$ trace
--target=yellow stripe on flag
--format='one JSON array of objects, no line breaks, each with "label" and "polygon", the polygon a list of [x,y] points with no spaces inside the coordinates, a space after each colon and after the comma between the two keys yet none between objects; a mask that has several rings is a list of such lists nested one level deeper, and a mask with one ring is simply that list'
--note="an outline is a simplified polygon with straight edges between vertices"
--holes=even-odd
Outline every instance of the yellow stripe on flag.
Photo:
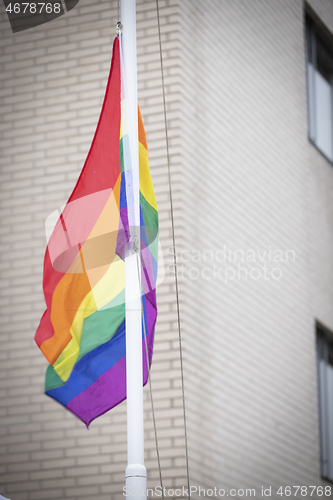
[{"label": "yellow stripe on flag", "polygon": [[140,141],[139,143],[139,176],[140,190],[142,194],[148,203],[157,211],[157,206],[155,197],[153,187],[152,181],[149,169],[149,164],[148,151]]},{"label": "yellow stripe on flag", "polygon": [[105,275],[86,296],[80,305],[72,323],[70,330],[72,339],[55,362],[53,366],[55,370],[63,381],[67,381],[69,377],[80,352],[79,348],[83,327],[84,319],[103,307],[113,300],[124,288],[125,272],[124,261],[116,256]]}]

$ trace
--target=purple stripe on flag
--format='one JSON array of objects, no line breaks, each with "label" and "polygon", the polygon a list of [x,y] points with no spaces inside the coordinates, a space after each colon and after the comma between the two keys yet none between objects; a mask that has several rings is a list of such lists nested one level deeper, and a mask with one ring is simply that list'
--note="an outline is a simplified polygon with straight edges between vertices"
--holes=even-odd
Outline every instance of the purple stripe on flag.
[{"label": "purple stripe on flag", "polygon": [[125,251],[126,243],[128,243],[130,238],[129,226],[128,221],[128,210],[126,206],[120,209],[119,225],[116,248],[116,253],[120,258],[124,260],[125,256]]},{"label": "purple stripe on flag", "polygon": [[[96,418],[105,413],[123,401],[126,397],[126,356],[124,356],[113,366],[103,374],[91,385],[85,390],[72,399],[65,407],[79,417],[87,426]],[[156,304],[156,292],[153,290],[146,295],[146,313],[147,339],[149,359],[150,365],[152,360],[154,336],[154,329],[157,315]],[[142,342],[143,370],[143,381],[144,385],[147,383],[148,377],[146,349],[145,341],[143,337]]]},{"label": "purple stripe on flag", "polygon": [[151,255],[149,247],[146,247],[141,240],[141,261],[142,265],[141,270],[141,277],[143,292],[145,295],[153,289],[153,286],[155,289],[155,282],[153,269]]},{"label": "purple stripe on flag", "polygon": [[81,419],[88,427],[92,420],[103,414],[123,401],[126,397],[126,357],[124,356],[113,366],[102,375],[91,385],[83,392],[78,395],[65,406]]},{"label": "purple stripe on flag", "polygon": [[[155,325],[157,316],[156,301],[156,290],[154,289],[146,295],[146,302],[145,300],[146,308],[147,344],[148,346],[149,363],[151,366],[153,352],[154,336]],[[143,357],[143,380],[144,386],[147,382],[148,378],[147,362],[146,349],[144,338],[143,339],[143,345],[142,349]]]}]

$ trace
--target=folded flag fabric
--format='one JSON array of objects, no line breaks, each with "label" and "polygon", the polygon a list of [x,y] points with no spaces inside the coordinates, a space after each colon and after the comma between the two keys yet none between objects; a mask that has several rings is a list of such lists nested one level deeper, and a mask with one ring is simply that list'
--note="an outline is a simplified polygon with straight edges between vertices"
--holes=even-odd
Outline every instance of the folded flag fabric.
[{"label": "folded flag fabric", "polygon": [[[59,215],[53,218],[52,230],[48,229],[48,241],[44,262],[43,286],[46,307],[35,336],[36,342],[49,363],[46,374],[45,392],[72,412],[88,426],[91,421],[126,399],[125,304],[125,247],[136,230],[132,227],[133,215],[132,170],[126,116],[125,82],[119,37],[114,40],[111,67],[101,114],[90,150],[76,185],[67,203]],[[146,330],[149,359],[151,364],[157,310],[156,305],[156,293],[158,238],[158,213],[149,168],[147,144],[141,116],[139,111],[139,159],[141,270],[143,319],[142,331],[143,341],[143,380],[146,385],[148,372],[144,336]]]}]

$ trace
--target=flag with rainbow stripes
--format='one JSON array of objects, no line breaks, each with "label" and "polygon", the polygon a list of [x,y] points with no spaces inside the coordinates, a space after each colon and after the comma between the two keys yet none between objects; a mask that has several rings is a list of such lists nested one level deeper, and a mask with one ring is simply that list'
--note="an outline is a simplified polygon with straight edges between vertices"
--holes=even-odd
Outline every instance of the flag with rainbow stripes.
[{"label": "flag with rainbow stripes", "polygon": [[[126,398],[125,294],[125,248],[134,232],[132,227],[133,205],[131,159],[126,118],[126,101],[124,97],[124,78],[120,44],[117,36],[113,45],[111,68],[102,109],[91,147],[75,188],[61,213],[51,219],[52,227],[47,230],[48,241],[44,262],[43,287],[46,304],[46,310],[40,322],[35,337],[36,342],[49,363],[46,373],[45,392],[72,412],[88,426],[90,422],[118,404]],[[149,169],[148,154],[145,132],[139,111],[139,155],[141,279],[143,318],[142,332],[143,352],[143,383],[147,382],[148,372],[144,333],[147,337],[149,364],[152,358],[154,331],[157,313],[156,294],[158,239],[158,213]]]}]

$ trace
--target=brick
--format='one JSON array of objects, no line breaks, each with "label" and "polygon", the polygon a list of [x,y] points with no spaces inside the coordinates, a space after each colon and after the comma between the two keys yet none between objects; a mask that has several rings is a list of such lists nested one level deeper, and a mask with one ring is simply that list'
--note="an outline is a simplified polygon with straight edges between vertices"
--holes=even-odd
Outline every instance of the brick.
[{"label": "brick", "polygon": [[35,471],[39,469],[40,467],[40,463],[38,462],[24,461],[26,462],[19,462],[20,456],[21,455],[17,455],[17,463],[9,464],[8,463],[7,468],[8,472],[22,472],[27,471],[30,473],[30,477],[32,477],[32,472],[30,471]]},{"label": "brick", "polygon": [[79,477],[78,480],[78,485],[81,486],[88,485],[86,486],[95,485],[110,484],[111,482],[111,476],[107,474],[97,474],[99,475],[91,476]]},{"label": "brick", "polygon": [[[41,485],[44,490],[48,490],[53,489],[59,487],[59,479],[54,479],[50,480],[44,480]],[[62,488],[75,486],[75,480],[71,478],[64,478],[62,479],[61,480],[61,486]]]},{"label": "brick", "polygon": [[86,487],[82,487],[78,488],[79,487],[71,488],[66,488],[65,491],[65,497],[68,498],[73,498],[73,495],[77,495],[77,497],[81,497],[85,496],[90,497],[94,495],[97,495],[99,490],[97,486],[90,487],[84,486]]},{"label": "brick", "polygon": [[38,484],[38,483],[30,481],[26,481],[26,482],[18,482],[8,484],[7,489],[8,494],[11,495],[12,492],[24,492],[33,490],[37,488]]},{"label": "brick", "polygon": [[53,459],[49,461],[44,461],[42,467],[44,469],[45,469],[66,468],[74,465],[75,463],[74,459],[63,458],[58,460]]},{"label": "brick", "polygon": [[65,453],[67,457],[79,456],[86,455],[94,455],[98,453],[98,448],[95,446],[82,446],[79,448],[77,448],[66,450]]},{"label": "brick", "polygon": [[[47,495],[49,499],[62,500],[63,498],[63,490],[61,489],[53,489],[47,488]],[[45,488],[44,486],[42,490],[35,491],[31,491],[30,496],[31,499],[39,499],[44,500],[45,494]]]}]

